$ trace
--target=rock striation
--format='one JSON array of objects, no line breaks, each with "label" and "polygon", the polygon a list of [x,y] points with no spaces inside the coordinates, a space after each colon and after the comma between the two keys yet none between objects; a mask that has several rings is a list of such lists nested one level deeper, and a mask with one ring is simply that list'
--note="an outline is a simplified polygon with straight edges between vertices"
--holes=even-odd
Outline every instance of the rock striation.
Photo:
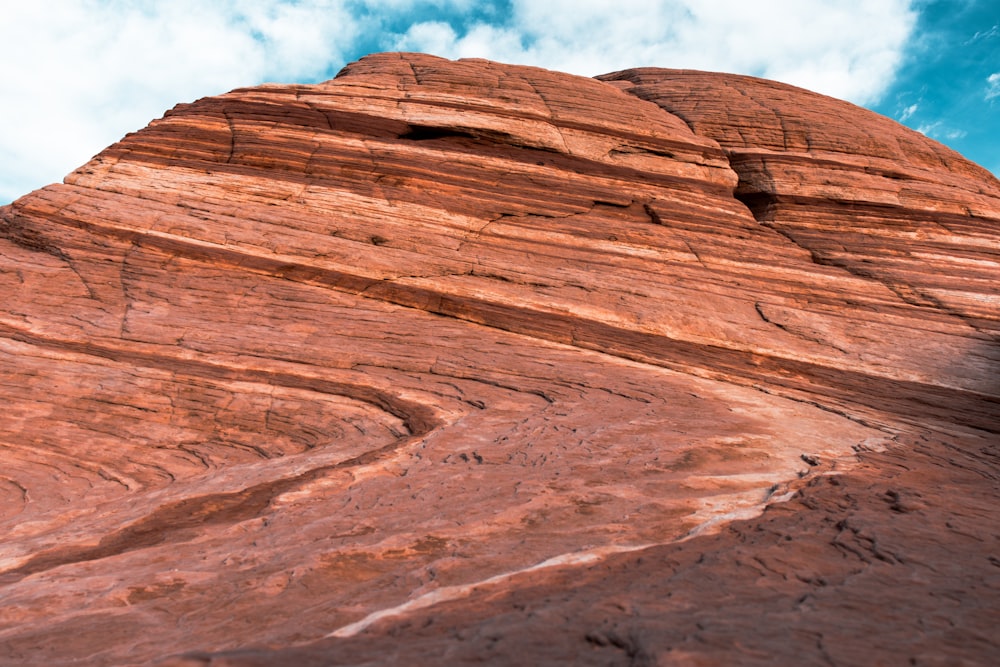
[{"label": "rock striation", "polygon": [[480,60],[449,61],[421,54],[376,54],[352,64],[323,85],[262,85],[183,105],[104,151],[65,179],[0,209],[0,398],[0,653],[9,665],[128,664],[201,665],[524,663],[623,664],[891,664],[985,664],[996,651],[1000,592],[1000,183],[982,169],[925,137],[853,105],[773,82],[733,75],[645,68],[588,78]]}]

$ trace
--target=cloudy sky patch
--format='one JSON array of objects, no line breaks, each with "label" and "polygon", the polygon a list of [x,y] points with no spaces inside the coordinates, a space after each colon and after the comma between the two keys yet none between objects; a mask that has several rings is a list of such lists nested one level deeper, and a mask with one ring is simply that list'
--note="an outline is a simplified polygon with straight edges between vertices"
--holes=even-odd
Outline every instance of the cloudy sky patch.
[{"label": "cloudy sky patch", "polygon": [[1000,97],[1000,72],[994,73],[987,77],[987,86],[985,99],[988,101],[998,97]]},{"label": "cloudy sky patch", "polygon": [[374,50],[416,50],[448,57],[480,57],[589,75],[646,65],[743,73],[777,79],[868,106],[948,142],[980,163],[995,165],[1000,132],[993,107],[1000,92],[996,63],[1000,61],[1000,11],[991,0],[773,0],[762,4],[737,0],[547,0],[170,0],[42,0],[9,4],[0,23],[0,76],[0,204],[61,178],[126,133],[141,128],[175,104],[267,81],[316,82],[330,78],[346,63]]}]

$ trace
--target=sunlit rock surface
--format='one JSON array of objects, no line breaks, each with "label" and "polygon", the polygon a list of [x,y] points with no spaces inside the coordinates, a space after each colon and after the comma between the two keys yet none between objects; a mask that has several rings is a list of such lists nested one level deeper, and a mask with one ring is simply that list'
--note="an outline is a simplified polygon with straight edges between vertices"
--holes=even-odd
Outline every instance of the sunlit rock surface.
[{"label": "sunlit rock surface", "polygon": [[590,79],[479,60],[453,62],[413,53],[363,58],[323,85],[263,85],[179,106],[67,177],[0,210],[0,461],[0,653],[9,665],[128,664],[214,665],[493,664],[860,664],[985,664],[1000,648],[1000,521],[997,517],[1000,411],[1000,182],[951,151],[874,113],[789,86],[740,76],[645,68]]}]

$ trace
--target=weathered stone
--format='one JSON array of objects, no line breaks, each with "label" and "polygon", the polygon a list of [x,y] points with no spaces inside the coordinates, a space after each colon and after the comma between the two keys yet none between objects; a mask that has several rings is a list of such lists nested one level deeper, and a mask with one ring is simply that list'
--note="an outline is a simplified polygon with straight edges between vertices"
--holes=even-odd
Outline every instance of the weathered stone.
[{"label": "weathered stone", "polygon": [[315,86],[266,85],[179,106],[56,184],[0,209],[0,391],[6,410],[0,418],[0,652],[13,665],[152,663],[238,665],[561,661],[579,664],[856,663],[871,659],[980,660],[996,651],[998,574],[997,450],[1000,427],[1000,184],[983,170],[922,136],[847,103],[748,77],[653,69],[631,70],[593,79],[477,60],[451,61],[415,54],[379,54],[350,65],[334,80]]}]

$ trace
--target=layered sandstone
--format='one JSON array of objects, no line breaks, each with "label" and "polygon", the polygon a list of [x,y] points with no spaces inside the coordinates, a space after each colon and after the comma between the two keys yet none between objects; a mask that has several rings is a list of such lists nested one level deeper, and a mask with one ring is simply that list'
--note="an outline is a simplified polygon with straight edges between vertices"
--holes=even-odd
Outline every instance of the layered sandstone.
[{"label": "layered sandstone", "polygon": [[[848,104],[771,82],[728,75],[642,68],[591,79],[476,60],[453,62],[410,53],[368,56],[321,85],[267,85],[180,105],[66,178],[1,210],[0,281],[7,296],[0,317],[1,448],[0,651],[14,664],[327,664],[439,662],[440,655],[505,662],[764,661],[794,647],[807,661],[851,662],[808,639],[852,612],[863,628],[886,605],[920,614],[925,594],[857,601],[860,573],[842,561],[847,530],[861,560],[880,560],[864,536],[906,516],[892,582],[920,583],[986,610],[985,618],[943,613],[942,627],[973,632],[996,615],[996,522],[987,499],[995,498],[1000,396],[1000,184],[983,170],[918,134]],[[794,582],[822,580],[831,604],[810,616]],[[986,656],[992,642],[933,645],[937,657]],[[745,568],[757,562],[777,583],[759,600]],[[756,633],[746,614],[795,628],[793,635]],[[946,571],[940,544],[961,544],[957,559],[971,575]],[[695,642],[681,620],[730,628]],[[880,488],[895,466],[908,468],[896,488]],[[836,495],[846,488],[876,489],[861,501]]]}]

